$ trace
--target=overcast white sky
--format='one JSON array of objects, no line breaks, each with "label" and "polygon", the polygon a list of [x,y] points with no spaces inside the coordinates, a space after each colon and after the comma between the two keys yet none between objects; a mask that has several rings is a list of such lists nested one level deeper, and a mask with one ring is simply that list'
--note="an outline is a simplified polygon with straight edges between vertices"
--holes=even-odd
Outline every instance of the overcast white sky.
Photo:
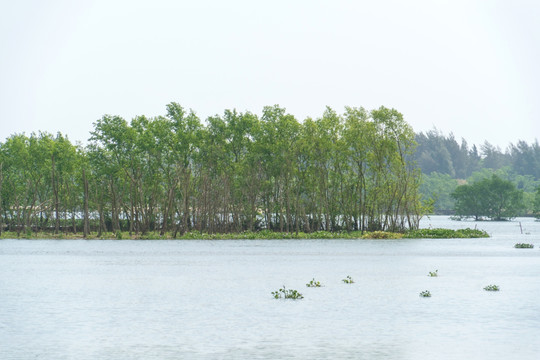
[{"label": "overcast white sky", "polygon": [[540,1],[453,0],[361,1],[346,0],[233,1],[176,1],[172,0],[134,1],[84,1],[0,0],[0,142],[13,133],[38,131],[63,132],[73,141],[86,141],[95,121],[104,114],[120,115],[129,120],[136,115],[164,115],[166,103],[174,101],[194,110],[203,119],[227,108],[260,113],[264,105],[280,104],[299,119],[320,116],[327,104],[341,113],[346,105],[372,109],[384,105],[402,112],[415,131],[427,131],[435,127],[447,134],[452,131],[458,140],[463,137],[470,143],[481,144],[486,140],[503,148],[522,139],[530,143],[540,136]]}]

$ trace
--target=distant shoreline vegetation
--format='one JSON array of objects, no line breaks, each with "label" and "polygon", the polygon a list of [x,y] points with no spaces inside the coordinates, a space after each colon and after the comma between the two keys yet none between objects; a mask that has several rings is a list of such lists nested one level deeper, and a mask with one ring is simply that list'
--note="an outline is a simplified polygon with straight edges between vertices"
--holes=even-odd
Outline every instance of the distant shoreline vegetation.
[{"label": "distant shoreline vegetation", "polygon": [[201,121],[192,110],[188,111],[175,102],[166,106],[166,115],[153,117],[137,116],[129,122],[119,116],[106,115],[96,121],[87,146],[74,145],[62,134],[37,133],[12,135],[0,144],[0,230],[23,236],[44,231],[59,236],[103,237],[108,233],[130,238],[165,237],[182,238],[191,234],[228,234],[207,236],[228,238],[241,234],[262,234],[261,230],[269,230],[277,234],[334,234],[338,237],[351,232],[401,232],[418,228],[420,219],[428,210],[421,200],[418,189],[422,175],[412,159],[416,144],[414,131],[397,110],[383,107],[369,111],[362,108],[346,107],[342,115],[328,107],[319,118],[300,121],[277,105],[264,107],[261,116],[229,110]]},{"label": "distant shoreline vegetation", "polygon": [[[145,234],[131,235],[127,232],[107,233],[103,232],[99,238],[96,233],[87,237],[87,239],[106,240],[221,240],[263,240],[314,239],[348,239],[352,240],[373,239],[405,239],[428,238],[436,239],[453,238],[489,238],[488,233],[482,230],[472,229],[460,229],[456,230],[446,229],[420,229],[418,230],[411,230],[404,233],[399,233],[379,231],[369,232],[351,231],[353,232],[334,232],[320,231],[309,233],[300,232],[298,233],[288,233],[276,232],[265,230],[257,232],[246,231],[239,233],[214,233],[214,234],[195,232],[187,232],[181,236],[173,237],[173,233],[166,233],[160,236],[159,232],[149,232]],[[83,239],[82,234],[64,233],[55,234],[50,232],[28,232],[17,236],[17,232],[4,232],[0,238],[5,239],[64,239],[68,240],[73,239]]]}]

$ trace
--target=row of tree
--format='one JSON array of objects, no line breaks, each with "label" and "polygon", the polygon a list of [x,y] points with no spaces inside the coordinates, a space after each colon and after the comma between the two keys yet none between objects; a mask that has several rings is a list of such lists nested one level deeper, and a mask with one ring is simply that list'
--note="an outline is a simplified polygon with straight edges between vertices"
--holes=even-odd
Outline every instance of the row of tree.
[{"label": "row of tree", "polygon": [[223,115],[210,117],[203,123],[193,111],[187,111],[175,102],[167,105],[166,115],[155,117],[137,116],[129,122],[118,116],[107,115],[96,121],[87,146],[74,145],[62,134],[53,135],[46,133],[12,135],[0,144],[0,230],[27,231],[81,232],[128,231],[135,234],[151,231],[182,233],[187,231],[222,232],[267,229],[278,231],[401,230],[417,227],[423,211],[418,192],[420,173],[412,161],[415,145],[413,130],[396,110],[382,107],[372,111],[348,107],[342,115],[327,107],[322,117],[301,122],[278,106],[265,107],[260,117],[249,112],[242,113],[226,110]]},{"label": "row of tree", "polygon": [[530,176],[536,179],[540,179],[540,144],[536,141],[530,145],[524,141],[518,141],[516,145],[511,143],[504,151],[486,141],[479,149],[476,145],[469,146],[465,139],[461,139],[461,143],[457,142],[453,134],[446,136],[435,129],[425,133],[421,132],[415,136],[418,146],[414,158],[423,173],[427,175],[436,172],[440,174],[446,174],[453,178],[462,179],[468,178],[476,171],[487,168],[495,170],[508,168],[517,175]]}]

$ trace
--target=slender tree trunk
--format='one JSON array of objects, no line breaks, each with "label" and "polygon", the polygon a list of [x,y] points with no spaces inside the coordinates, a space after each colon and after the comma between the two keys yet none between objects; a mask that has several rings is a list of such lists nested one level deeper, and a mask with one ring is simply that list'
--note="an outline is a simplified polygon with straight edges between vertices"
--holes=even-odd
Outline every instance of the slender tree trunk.
[{"label": "slender tree trunk", "polygon": [[51,180],[54,198],[55,218],[55,234],[59,234],[60,223],[59,204],[58,193],[57,182],[55,174],[55,162],[54,153],[51,157],[52,162],[51,169]]},{"label": "slender tree trunk", "polygon": [[83,176],[84,198],[84,203],[83,208],[84,206],[83,213],[84,211],[83,230],[83,238],[87,238],[89,234],[89,221],[88,200],[88,195],[89,191],[88,186],[88,182],[86,176],[85,169],[83,169]]},{"label": "slender tree trunk", "polygon": [[3,163],[0,163],[0,235],[2,235],[3,227],[3,215],[2,196],[2,192],[3,174]]}]

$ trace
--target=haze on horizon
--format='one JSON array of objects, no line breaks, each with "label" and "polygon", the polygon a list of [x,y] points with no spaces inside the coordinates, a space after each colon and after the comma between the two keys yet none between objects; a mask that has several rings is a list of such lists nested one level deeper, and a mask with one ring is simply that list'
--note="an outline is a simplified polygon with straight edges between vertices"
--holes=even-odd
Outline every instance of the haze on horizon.
[{"label": "haze on horizon", "polygon": [[417,132],[438,129],[475,145],[486,141],[503,148],[522,139],[532,144],[540,133],[540,111],[536,103],[540,90],[540,71],[537,65],[540,55],[540,3],[532,0],[504,1],[411,1],[385,0],[374,3],[346,1],[203,1],[51,1],[29,1],[3,2],[0,13],[0,141],[15,133],[39,131],[63,132],[73,141],[86,142],[94,122],[105,114],[119,115],[129,120],[136,115],[158,116],[165,113],[165,105],[173,101],[196,111],[201,119],[234,108],[259,114],[265,105],[279,104],[299,119],[321,116],[327,105],[342,113],[345,106],[362,106],[370,110],[382,105],[399,110]]}]

